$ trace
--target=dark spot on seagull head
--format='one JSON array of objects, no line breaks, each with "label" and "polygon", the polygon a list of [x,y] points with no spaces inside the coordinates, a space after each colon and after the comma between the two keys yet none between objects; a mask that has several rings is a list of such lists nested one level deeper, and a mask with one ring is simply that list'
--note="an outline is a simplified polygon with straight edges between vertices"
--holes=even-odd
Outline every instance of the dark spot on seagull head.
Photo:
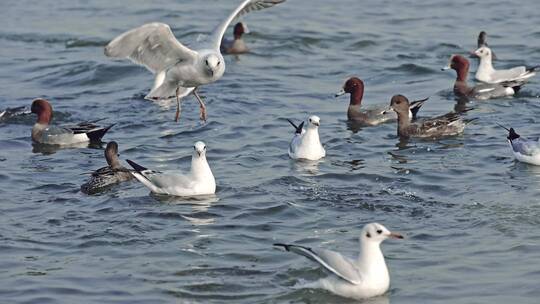
[{"label": "dark spot on seagull head", "polygon": [[366,236],[367,238],[371,238],[371,234],[368,232],[367,231]]},{"label": "dark spot on seagull head", "polygon": [[36,114],[38,115],[37,122],[38,123],[43,124],[47,124],[51,121],[53,116],[53,112],[52,107],[48,101],[44,99],[35,99],[32,103],[31,108],[31,112]]},{"label": "dark spot on seagull head", "polygon": [[491,56],[491,54],[490,49],[486,46],[484,45],[479,48],[474,52],[478,57],[483,58],[483,57],[487,57]]}]

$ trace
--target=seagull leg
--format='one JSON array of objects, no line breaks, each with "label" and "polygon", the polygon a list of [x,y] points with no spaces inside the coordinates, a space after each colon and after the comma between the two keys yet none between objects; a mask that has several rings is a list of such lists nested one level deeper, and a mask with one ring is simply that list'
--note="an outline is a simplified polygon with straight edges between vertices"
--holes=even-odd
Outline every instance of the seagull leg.
[{"label": "seagull leg", "polygon": [[193,91],[194,96],[196,97],[200,105],[200,119],[206,122],[207,118],[206,106],[200,97],[197,92],[197,86]]},{"label": "seagull leg", "polygon": [[178,122],[179,120],[180,113],[180,109],[179,92],[179,88],[178,86],[176,90],[176,94],[177,108],[175,118],[175,122]]}]

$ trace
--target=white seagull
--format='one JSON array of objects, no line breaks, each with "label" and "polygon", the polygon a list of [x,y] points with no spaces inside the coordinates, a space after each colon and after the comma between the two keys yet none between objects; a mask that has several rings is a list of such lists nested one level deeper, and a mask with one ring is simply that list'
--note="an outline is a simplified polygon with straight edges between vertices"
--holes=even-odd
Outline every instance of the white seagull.
[{"label": "white seagull", "polygon": [[480,61],[475,77],[479,81],[487,83],[498,83],[510,81],[518,81],[525,80],[535,75],[535,71],[538,67],[538,66],[530,68],[524,66],[520,66],[509,69],[501,70],[495,70],[492,64],[492,52],[490,48],[486,46],[482,46],[474,52],[480,59]]},{"label": "white seagull", "polygon": [[193,196],[214,194],[216,189],[215,179],[206,159],[206,146],[203,142],[199,141],[194,144],[194,151],[192,156],[191,169],[187,175],[179,174],[169,174],[156,171],[150,170],[130,160],[126,160],[136,171],[131,173],[144,185],[154,193],[177,196]]},{"label": "white seagull", "polygon": [[512,128],[509,129],[501,125],[498,125],[508,131],[509,133],[507,137],[508,142],[516,159],[521,162],[528,163],[534,165],[540,165],[540,139],[531,140],[524,138],[515,132],[516,131]]},{"label": "white seagull", "polygon": [[287,119],[291,125],[295,128],[295,134],[290,143],[288,153],[291,158],[295,159],[318,160],[325,157],[326,153],[324,148],[321,143],[319,137],[318,129],[320,125],[320,117],[313,115],[308,118],[308,123],[307,130],[303,128],[304,122],[297,126],[291,120]]},{"label": "white seagull", "polygon": [[142,65],[156,75],[154,83],[150,92],[145,98],[152,100],[172,99],[176,96],[177,106],[176,120],[178,120],[180,108],[178,100],[192,93],[200,103],[200,116],[202,120],[206,120],[206,106],[195,90],[200,86],[214,82],[221,78],[225,70],[225,62],[220,50],[224,34],[230,23],[236,18],[249,12],[270,7],[285,1],[286,0],[244,0],[230,15],[217,26],[209,37],[190,48],[186,47],[176,39],[169,26],[163,23],[149,23],[126,32],[112,40],[105,48],[105,56],[116,58],[128,58],[135,63]]},{"label": "white seagull", "polygon": [[313,284],[310,284],[306,287],[320,288],[325,289],[335,294],[345,297],[357,299],[363,299],[381,295],[385,293],[388,289],[390,284],[390,277],[383,253],[380,248],[380,244],[388,238],[404,239],[401,234],[391,232],[381,224],[377,223],[370,223],[363,227],[360,238],[360,255],[355,259],[345,257],[339,253],[331,250],[311,248],[297,245],[276,243],[274,246],[282,247],[286,250],[304,256],[320,265],[330,276],[320,279]]}]

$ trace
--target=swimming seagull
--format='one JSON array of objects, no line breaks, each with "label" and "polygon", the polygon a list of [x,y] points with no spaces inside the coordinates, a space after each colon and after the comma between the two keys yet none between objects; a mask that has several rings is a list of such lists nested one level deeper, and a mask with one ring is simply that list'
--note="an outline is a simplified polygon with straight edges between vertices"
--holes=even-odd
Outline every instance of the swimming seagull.
[{"label": "swimming seagull", "polygon": [[[348,93],[350,94],[350,102],[347,113],[348,120],[363,125],[370,126],[374,126],[391,120],[395,120],[397,117],[393,111],[386,111],[388,107],[381,105],[371,107],[363,109],[361,107],[364,91],[364,84],[362,80],[357,77],[350,77],[345,83],[340,91],[335,94],[335,98]],[[430,97],[424,99],[411,102],[410,107],[410,116],[411,120],[415,120],[417,114],[421,107]]]},{"label": "swimming seagull", "polygon": [[473,87],[468,87],[467,79],[469,68],[469,61],[461,55],[452,55],[450,58],[449,64],[440,70],[454,69],[457,76],[454,85],[453,90],[456,95],[460,97],[469,97],[481,100],[515,95],[525,83],[525,80],[510,81],[493,84],[484,83],[476,85]]},{"label": "swimming seagull", "polygon": [[524,66],[520,66],[509,69],[501,70],[495,70],[492,64],[492,54],[491,50],[486,45],[477,49],[475,53],[480,59],[480,63],[476,72],[475,77],[478,80],[487,83],[499,83],[507,81],[525,80],[535,75],[535,72],[540,66],[528,68]]},{"label": "swimming seagull", "polygon": [[179,174],[171,174],[150,170],[130,160],[126,161],[136,170],[132,174],[144,185],[154,193],[177,196],[193,196],[214,194],[216,189],[216,185],[214,177],[206,159],[206,146],[203,142],[199,141],[194,144],[194,150],[191,163],[191,170],[187,175]]},{"label": "swimming seagull", "polygon": [[340,296],[357,299],[364,299],[384,294],[388,290],[390,283],[390,277],[383,253],[380,248],[380,244],[388,238],[403,239],[402,234],[391,232],[385,227],[378,223],[371,223],[364,226],[361,232],[360,239],[360,253],[357,259],[353,259],[343,256],[339,253],[334,251],[324,249],[312,248],[297,245],[277,243],[273,246],[283,247],[286,250],[306,257],[311,260],[319,264],[330,276],[323,278],[312,284],[307,285],[307,287],[320,288],[325,289]]},{"label": "swimming seagull", "polygon": [[515,157],[518,161],[527,163],[535,165],[540,165],[540,139],[530,140],[524,138],[515,132],[514,128],[507,128],[501,125],[498,125],[508,131],[507,139]]},{"label": "swimming seagull", "polygon": [[63,127],[50,125],[53,115],[52,107],[48,101],[44,99],[35,99],[32,103],[31,108],[31,112],[37,114],[37,120],[32,129],[31,136],[33,141],[37,143],[53,145],[69,145],[93,141],[99,142],[105,134],[114,124],[104,127],[99,126],[91,122],[86,122],[80,123],[74,126],[69,126]]},{"label": "swimming seagull", "polygon": [[81,186],[81,192],[88,194],[94,194],[106,188],[115,184],[130,180],[134,178],[130,171],[121,165],[118,156],[118,144],[114,141],[112,141],[107,144],[104,155],[108,165],[97,170],[92,173],[90,180],[85,183]]},{"label": "swimming seagull", "polygon": [[[477,49],[482,47],[484,46],[489,47],[488,43],[487,42],[487,34],[485,31],[481,31],[478,36],[477,41]],[[471,56],[469,57],[478,58],[474,51],[471,51]],[[496,61],[497,57],[493,51],[492,53],[492,59]]]},{"label": "swimming seagull", "polygon": [[176,120],[178,120],[180,108],[179,100],[191,93],[195,96],[200,105],[200,118],[205,121],[207,117],[205,104],[196,91],[199,86],[214,82],[221,78],[225,70],[225,62],[220,51],[220,47],[225,32],[230,23],[236,18],[249,12],[270,7],[285,1],[286,0],[244,0],[231,14],[216,27],[208,39],[200,42],[191,48],[186,47],[176,39],[168,24],[160,23],[149,23],[128,31],[113,39],[105,48],[104,52],[106,56],[116,58],[128,58],[136,64],[141,64],[156,75],[154,83],[150,92],[145,98],[152,100],[172,99],[176,96],[177,106]]},{"label": "swimming seagull", "polygon": [[295,134],[290,143],[288,151],[289,156],[294,159],[318,160],[325,157],[326,152],[320,141],[319,136],[318,129],[320,125],[320,117],[313,115],[308,118],[308,123],[307,130],[303,128],[304,126],[304,122],[297,126],[291,120],[287,119],[290,124],[295,128]]}]

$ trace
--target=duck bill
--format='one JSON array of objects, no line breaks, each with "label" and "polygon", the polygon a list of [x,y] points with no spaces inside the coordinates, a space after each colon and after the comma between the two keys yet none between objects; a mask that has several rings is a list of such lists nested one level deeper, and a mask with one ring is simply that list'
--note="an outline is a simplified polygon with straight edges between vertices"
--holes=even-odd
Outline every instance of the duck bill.
[{"label": "duck bill", "polygon": [[345,93],[344,89],[342,89],[336,93],[335,96],[336,97],[338,97],[344,95],[346,92]]},{"label": "duck bill", "polygon": [[447,65],[443,67],[442,66],[441,71],[443,71],[451,69],[450,65]]},{"label": "duck bill", "polygon": [[397,239],[404,239],[404,236],[402,234],[394,232],[391,232],[389,236],[390,238]]}]

